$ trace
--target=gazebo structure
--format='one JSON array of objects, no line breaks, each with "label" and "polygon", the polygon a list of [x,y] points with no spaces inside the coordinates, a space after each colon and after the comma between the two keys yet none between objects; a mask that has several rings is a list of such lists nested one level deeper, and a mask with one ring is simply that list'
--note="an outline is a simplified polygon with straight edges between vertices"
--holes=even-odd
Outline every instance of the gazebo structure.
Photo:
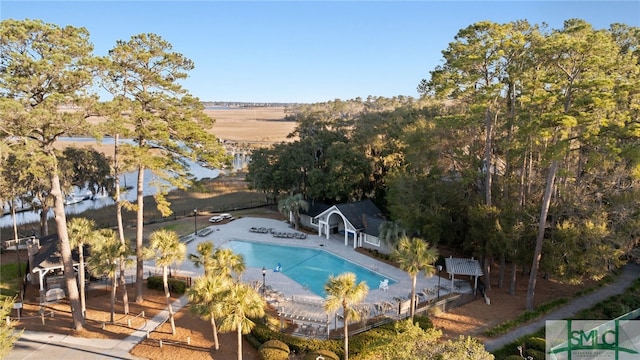
[{"label": "gazebo structure", "polygon": [[478,278],[483,275],[483,272],[480,265],[479,261],[472,257],[471,259],[465,258],[454,258],[451,256],[447,257],[449,258],[445,258],[445,264],[446,270],[450,277],[451,281],[451,293],[454,289],[454,281],[456,275],[466,275],[474,277],[474,295],[476,294]]},{"label": "gazebo structure", "polygon": [[[52,275],[63,271],[64,265],[62,261],[62,257],[58,248],[58,238],[57,234],[52,234],[39,239],[34,239],[28,242],[29,260],[31,268],[30,271],[34,276],[32,276],[32,282],[38,281],[41,298],[41,302],[46,298],[45,295],[48,290],[59,287],[64,288],[64,278],[60,275]],[[77,273],[79,265],[79,256],[77,250],[72,249],[72,257],[74,269]]]}]

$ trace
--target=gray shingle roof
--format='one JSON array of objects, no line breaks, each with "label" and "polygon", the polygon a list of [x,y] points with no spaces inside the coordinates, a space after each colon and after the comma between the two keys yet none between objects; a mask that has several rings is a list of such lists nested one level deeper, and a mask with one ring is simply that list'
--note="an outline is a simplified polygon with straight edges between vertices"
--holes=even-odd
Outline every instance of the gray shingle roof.
[{"label": "gray shingle roof", "polygon": [[[368,230],[366,233],[370,234],[368,231],[373,231],[375,226],[375,232],[378,232],[379,223],[377,224],[368,224],[372,222],[387,220],[382,212],[372,201],[367,199],[362,201],[335,205],[338,209],[356,229],[362,231],[366,229]],[[372,232],[371,235],[375,235]]]},{"label": "gray shingle roof", "polygon": [[[50,268],[59,268],[63,266],[61,254],[59,248],[59,240],[57,234],[52,234],[39,239],[40,245],[39,251],[35,254],[32,268],[39,268],[43,269]],[[77,249],[72,249],[72,256],[74,264],[79,263],[79,257]]]},{"label": "gray shingle roof", "polygon": [[314,217],[320,214],[329,208],[331,207],[325,203],[312,201],[309,201],[309,209],[305,211],[305,210],[301,209],[299,213],[307,215],[311,217]]}]

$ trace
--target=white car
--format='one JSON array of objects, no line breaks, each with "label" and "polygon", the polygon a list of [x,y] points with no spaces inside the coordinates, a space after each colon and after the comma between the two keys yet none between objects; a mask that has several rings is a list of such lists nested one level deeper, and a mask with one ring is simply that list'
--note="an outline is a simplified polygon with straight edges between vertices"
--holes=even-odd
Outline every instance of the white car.
[{"label": "white car", "polygon": [[216,223],[217,223],[223,220],[223,217],[218,215],[214,216],[213,216],[209,218],[209,222]]}]

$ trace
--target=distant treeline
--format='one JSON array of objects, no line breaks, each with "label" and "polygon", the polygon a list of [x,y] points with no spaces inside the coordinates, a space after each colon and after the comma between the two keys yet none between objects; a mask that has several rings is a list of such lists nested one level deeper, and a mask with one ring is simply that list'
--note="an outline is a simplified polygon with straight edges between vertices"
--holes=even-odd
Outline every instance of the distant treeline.
[{"label": "distant treeline", "polygon": [[281,102],[276,103],[256,102],[237,102],[215,101],[208,102],[203,102],[204,107],[228,107],[239,108],[262,107],[285,107],[298,105],[298,103],[279,103]]}]

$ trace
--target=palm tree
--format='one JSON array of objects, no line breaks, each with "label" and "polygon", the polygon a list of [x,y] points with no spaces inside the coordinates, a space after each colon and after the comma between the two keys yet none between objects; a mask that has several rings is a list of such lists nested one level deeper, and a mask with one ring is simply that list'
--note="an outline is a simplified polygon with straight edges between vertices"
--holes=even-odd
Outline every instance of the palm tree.
[{"label": "palm tree", "polygon": [[413,320],[415,311],[416,291],[417,275],[421,270],[425,270],[425,276],[433,276],[435,269],[433,265],[437,260],[438,256],[437,250],[429,245],[427,242],[419,238],[414,238],[402,237],[399,241],[397,247],[391,255],[399,264],[400,269],[408,273],[412,280],[412,285],[410,305],[410,314],[411,320]]},{"label": "palm tree", "polygon": [[211,323],[215,347],[217,351],[219,348],[218,332],[215,318],[221,315],[222,301],[224,297],[225,291],[232,283],[226,277],[213,275],[206,275],[196,279],[192,287],[188,289],[187,294],[191,304],[190,311],[203,319],[209,319]]},{"label": "palm tree", "polygon": [[84,246],[85,244],[89,244],[92,238],[95,228],[95,221],[84,218],[73,218],[68,223],[69,241],[72,248],[77,246],[79,255],[79,267],[80,299],[83,317],[86,316],[86,305],[85,282]]},{"label": "palm tree", "polygon": [[162,271],[164,290],[167,302],[167,306],[173,335],[176,333],[174,315],[172,308],[168,283],[168,268],[173,264],[178,264],[184,260],[186,253],[186,245],[180,241],[178,234],[176,232],[164,229],[160,229],[153,232],[150,236],[150,248],[153,254],[157,266],[162,266]]},{"label": "palm tree", "polygon": [[367,295],[369,289],[365,281],[356,284],[356,274],[349,272],[334,276],[330,276],[324,287],[327,295],[324,305],[325,310],[328,312],[336,311],[338,308],[342,308],[344,324],[344,360],[348,360],[348,324],[350,320],[358,321],[360,318],[360,313],[356,310],[354,306],[360,303]]},{"label": "palm tree", "polygon": [[309,209],[309,203],[306,201],[301,193],[299,193],[292,196],[287,197],[279,202],[278,207],[279,211],[290,219],[290,216],[293,215],[293,221],[295,229],[298,230],[299,226],[300,210],[305,210],[305,211]]},{"label": "palm tree", "polygon": [[399,222],[393,221],[385,221],[380,224],[379,229],[379,236],[383,243],[390,247],[392,250],[396,246],[399,239],[406,236],[406,231]]},{"label": "palm tree", "polygon": [[234,280],[232,275],[235,274],[239,280],[246,267],[243,256],[235,253],[230,249],[221,248],[214,250],[214,244],[210,241],[206,241],[197,245],[197,250],[198,254],[190,254],[189,258],[198,269],[201,265],[204,269],[204,276],[198,279],[188,293],[192,305],[191,310],[200,317],[205,319],[209,318],[212,325],[215,346],[217,351],[219,347],[215,317],[221,315],[220,309],[223,296],[223,290],[233,284]]},{"label": "palm tree", "polygon": [[204,271],[204,277],[208,276],[211,272],[213,268],[215,259],[214,258],[214,243],[211,241],[205,241],[198,244],[196,249],[198,254],[189,254],[188,259],[192,261],[195,267],[198,268],[203,267]]},{"label": "palm tree", "polygon": [[118,270],[120,267],[120,262],[124,261],[123,267],[127,267],[133,264],[133,260],[129,258],[130,249],[127,243],[123,244],[119,241],[115,232],[110,229],[101,229],[93,233],[94,238],[92,242],[91,255],[88,259],[88,263],[91,273],[97,276],[107,275],[112,281],[111,298],[111,313],[110,322],[114,322],[117,276]]},{"label": "palm tree", "polygon": [[264,308],[266,305],[262,297],[251,287],[242,283],[233,283],[224,294],[224,299],[221,304],[221,313],[225,315],[221,322],[220,329],[224,332],[236,330],[238,343],[237,354],[237,359],[242,360],[242,335],[250,332],[256,324],[250,318],[256,318],[263,317],[265,313]]},{"label": "palm tree", "polygon": [[214,261],[212,265],[212,270],[215,274],[227,277],[232,280],[234,273],[239,281],[242,274],[246,269],[246,265],[242,255],[234,253],[231,249],[223,248],[218,248],[214,254]]}]

